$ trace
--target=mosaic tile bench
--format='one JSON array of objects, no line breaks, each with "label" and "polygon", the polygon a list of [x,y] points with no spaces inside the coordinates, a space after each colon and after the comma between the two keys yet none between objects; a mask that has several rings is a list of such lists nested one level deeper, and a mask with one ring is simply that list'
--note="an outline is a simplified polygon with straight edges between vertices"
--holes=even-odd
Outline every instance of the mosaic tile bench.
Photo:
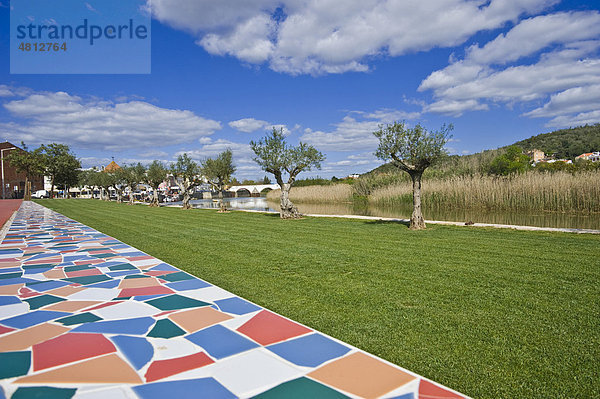
[{"label": "mosaic tile bench", "polygon": [[287,398],[464,398],[460,394],[238,297],[95,230],[31,202],[24,202],[0,247],[0,398],[143,398]]}]

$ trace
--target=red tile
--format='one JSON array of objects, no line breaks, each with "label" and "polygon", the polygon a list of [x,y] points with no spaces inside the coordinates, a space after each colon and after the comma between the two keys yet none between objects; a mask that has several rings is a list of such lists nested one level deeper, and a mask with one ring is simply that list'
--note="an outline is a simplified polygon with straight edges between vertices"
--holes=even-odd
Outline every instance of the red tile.
[{"label": "red tile", "polygon": [[155,259],[151,256],[145,255],[146,256],[142,256],[128,257],[126,258],[130,261],[135,261],[144,260]]},{"label": "red tile", "polygon": [[8,332],[13,331],[15,330],[12,328],[5,327],[0,325],[0,335],[1,335]]},{"label": "red tile", "polygon": [[154,361],[149,367],[145,375],[147,382],[151,382],[190,370],[202,367],[212,363],[214,363],[214,361],[208,357],[204,352],[194,354],[178,358]]},{"label": "red tile", "polygon": [[34,371],[40,370],[98,356],[109,353],[116,352],[115,346],[105,337],[101,334],[81,333],[68,333],[38,344],[33,346],[33,365]]},{"label": "red tile", "polygon": [[62,258],[63,257],[60,256],[56,257],[50,257],[39,259],[38,259],[31,261],[27,261],[26,260],[25,265],[48,264],[56,263],[60,263],[62,262]]},{"label": "red tile", "polygon": [[74,264],[79,266],[80,265],[92,265],[96,264],[105,263],[105,260],[99,259],[97,260],[89,260],[79,261],[75,261]]},{"label": "red tile", "polygon": [[103,274],[101,271],[95,268],[91,268],[89,269],[79,270],[65,273],[70,278],[75,277],[90,276],[95,275],[99,275]]},{"label": "red tile", "polygon": [[419,387],[419,399],[464,399],[464,396],[455,393],[432,383],[426,380],[421,380]]},{"label": "red tile", "polygon": [[135,296],[155,295],[168,294],[174,293],[174,291],[167,287],[163,286],[150,286],[152,287],[147,287],[129,288],[121,290],[120,295],[119,293],[119,298],[123,298]]},{"label": "red tile", "polygon": [[311,330],[294,322],[268,311],[263,310],[236,330],[251,338],[262,345],[268,345],[301,335],[311,332]]}]

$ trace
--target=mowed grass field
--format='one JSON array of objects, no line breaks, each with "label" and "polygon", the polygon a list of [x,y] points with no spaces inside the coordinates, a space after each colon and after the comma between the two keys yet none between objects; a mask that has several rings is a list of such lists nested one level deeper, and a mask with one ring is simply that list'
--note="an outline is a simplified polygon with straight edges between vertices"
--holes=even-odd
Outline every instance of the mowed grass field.
[{"label": "mowed grass field", "polygon": [[176,208],[152,208],[89,200],[40,200],[41,204],[88,225],[236,294],[473,397],[480,398],[600,398],[600,236],[429,225],[427,230],[414,232],[398,223],[322,218],[283,221],[277,215],[239,212],[220,214],[212,210],[183,210]]}]

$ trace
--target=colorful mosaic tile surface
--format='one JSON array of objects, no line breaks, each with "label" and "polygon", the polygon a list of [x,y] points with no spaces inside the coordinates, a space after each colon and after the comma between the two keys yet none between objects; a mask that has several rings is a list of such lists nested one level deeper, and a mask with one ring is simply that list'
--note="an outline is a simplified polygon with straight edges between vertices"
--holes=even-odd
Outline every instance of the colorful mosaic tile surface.
[{"label": "colorful mosaic tile surface", "polygon": [[460,394],[238,297],[95,230],[31,202],[24,202],[0,247],[0,398],[140,398],[144,399],[175,398],[371,398],[464,398]]}]

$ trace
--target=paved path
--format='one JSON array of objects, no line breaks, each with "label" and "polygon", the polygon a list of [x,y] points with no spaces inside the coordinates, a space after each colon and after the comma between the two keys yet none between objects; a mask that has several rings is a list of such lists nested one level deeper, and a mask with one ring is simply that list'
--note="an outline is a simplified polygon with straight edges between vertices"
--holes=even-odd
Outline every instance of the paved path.
[{"label": "paved path", "polygon": [[95,230],[31,202],[24,202],[0,248],[0,398],[66,398],[97,399],[232,398],[236,397],[289,398],[464,398],[460,394],[238,297]]}]

